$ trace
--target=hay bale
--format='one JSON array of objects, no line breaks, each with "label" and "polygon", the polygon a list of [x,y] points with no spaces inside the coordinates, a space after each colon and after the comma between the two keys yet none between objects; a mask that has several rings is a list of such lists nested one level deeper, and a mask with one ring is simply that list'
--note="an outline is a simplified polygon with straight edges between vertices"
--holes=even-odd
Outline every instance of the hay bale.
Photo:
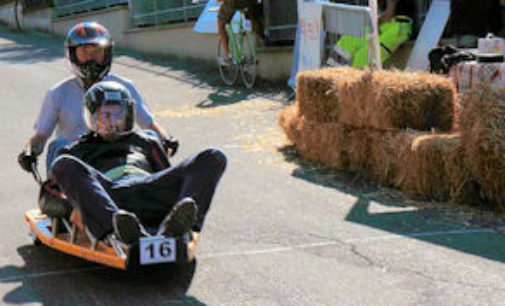
[{"label": "hay bale", "polygon": [[398,144],[395,140],[397,139],[397,135],[403,131],[392,128],[391,130],[385,130],[379,131],[377,129],[376,136],[371,139],[370,143],[371,149],[371,153],[369,157],[370,173],[372,179],[385,186],[390,186],[394,185],[394,181],[398,171],[398,152],[399,148]]},{"label": "hay bale", "polygon": [[300,131],[304,123],[300,121],[302,120],[299,108],[299,102],[295,100],[295,103],[282,109],[278,117],[278,124],[283,130],[290,141],[294,144],[300,137]]},{"label": "hay bale", "polygon": [[386,129],[395,128],[404,129],[408,128],[423,131],[428,131],[434,129],[441,131],[450,131],[453,125],[456,100],[456,91],[451,81],[441,76],[420,72],[409,72],[382,70],[378,71],[367,71],[360,82],[350,83],[345,90],[341,91],[340,98],[340,122],[346,124],[358,127],[368,127],[380,129]]},{"label": "hay bale", "polygon": [[452,199],[462,192],[461,188],[464,186],[468,178],[464,176],[464,168],[461,149],[461,137],[457,134],[435,134],[408,130],[399,134],[395,140],[399,147],[398,166],[398,172],[395,181],[395,186],[409,193],[429,199],[434,199],[440,201],[447,201]]},{"label": "hay bale", "polygon": [[337,123],[315,123],[308,120],[299,110],[299,104],[297,101],[294,105],[286,107],[279,116],[278,123],[285,132],[288,138],[296,147],[300,155],[310,160],[324,164],[326,166],[342,170],[346,168],[346,162],[345,158],[342,154],[345,147],[345,128],[341,125]]},{"label": "hay bale", "polygon": [[465,147],[462,138],[460,134],[460,145],[455,147],[453,150],[450,150],[445,161],[445,166],[444,170],[450,183],[449,188],[450,198],[452,202],[473,205],[481,203],[482,199],[480,194],[480,190],[476,188],[477,184],[465,162]]},{"label": "hay bale", "polygon": [[497,90],[493,90],[486,86],[480,86],[463,96],[462,103],[461,122],[460,126],[465,150],[465,161],[472,175],[482,188],[482,193],[489,202],[488,204],[493,207],[501,210],[505,208],[505,95],[505,89]]},{"label": "hay bale", "polygon": [[284,108],[279,117],[279,124],[296,147],[301,156],[329,167],[358,173],[362,177],[372,179],[383,185],[393,185],[411,194],[441,201],[451,200],[468,202],[479,197],[472,187],[473,182],[471,176],[464,164],[465,159],[464,148],[459,134],[437,134],[412,130],[357,128],[333,122],[327,123],[317,123],[310,121],[301,113],[298,101],[294,105]]},{"label": "hay bale", "polygon": [[301,72],[297,75],[297,84],[296,89],[301,113],[310,121],[317,122],[334,122],[338,121],[340,100],[339,93],[354,82],[358,82],[363,74],[363,71],[350,67],[337,67],[335,68],[329,68],[313,70]]}]

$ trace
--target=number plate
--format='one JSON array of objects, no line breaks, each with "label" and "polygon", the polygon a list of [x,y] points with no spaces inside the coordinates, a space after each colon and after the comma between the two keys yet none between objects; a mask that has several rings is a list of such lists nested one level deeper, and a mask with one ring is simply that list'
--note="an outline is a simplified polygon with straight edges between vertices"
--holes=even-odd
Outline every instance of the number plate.
[{"label": "number plate", "polygon": [[174,238],[170,238],[157,236],[158,237],[144,237],[140,239],[140,264],[144,265],[160,263],[173,262],[176,260],[176,242]]}]

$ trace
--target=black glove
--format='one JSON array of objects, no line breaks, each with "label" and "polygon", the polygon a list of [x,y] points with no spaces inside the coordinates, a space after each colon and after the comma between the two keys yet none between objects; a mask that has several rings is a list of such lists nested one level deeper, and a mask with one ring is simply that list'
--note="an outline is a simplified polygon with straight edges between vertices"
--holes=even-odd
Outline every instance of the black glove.
[{"label": "black glove", "polygon": [[23,150],[18,156],[18,163],[20,164],[21,168],[25,170],[25,171],[32,172],[32,164],[37,164],[37,157],[34,155],[28,155],[27,151],[25,150]]},{"label": "black glove", "polygon": [[171,156],[175,155],[175,154],[177,151],[179,146],[179,142],[175,137],[171,136],[169,136],[169,137],[162,140],[162,145],[165,151],[167,151],[167,153],[170,148],[171,154]]}]

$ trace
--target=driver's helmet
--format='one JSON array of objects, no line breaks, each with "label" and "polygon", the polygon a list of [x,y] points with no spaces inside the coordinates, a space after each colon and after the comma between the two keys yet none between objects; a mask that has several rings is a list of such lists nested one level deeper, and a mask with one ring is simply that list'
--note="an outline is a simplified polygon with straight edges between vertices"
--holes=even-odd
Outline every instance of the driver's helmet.
[{"label": "driver's helmet", "polygon": [[[112,62],[112,54],[114,44],[108,31],[105,27],[98,23],[94,22],[82,22],[69,29],[64,45],[65,45],[66,53],[71,65],[73,72],[86,83],[91,84],[99,81],[109,73]],[[92,60],[86,62],[82,64],[78,62],[75,50],[80,45],[97,45],[105,47],[105,53],[103,63],[98,63]]]},{"label": "driver's helmet", "polygon": [[106,129],[108,133],[119,135],[119,134],[133,130],[135,111],[135,101],[132,97],[130,92],[126,87],[119,83],[114,81],[103,81],[95,84],[87,90],[84,96],[84,101],[85,105],[84,110],[85,121],[89,130],[99,133]]}]

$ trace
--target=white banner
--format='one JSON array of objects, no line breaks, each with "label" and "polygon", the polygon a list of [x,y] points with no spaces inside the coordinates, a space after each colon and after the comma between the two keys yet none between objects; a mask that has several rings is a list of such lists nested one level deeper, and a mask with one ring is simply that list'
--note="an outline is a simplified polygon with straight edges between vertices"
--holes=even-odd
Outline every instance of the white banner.
[{"label": "white banner", "polygon": [[321,66],[322,48],[322,35],[323,31],[322,18],[322,5],[318,2],[306,0],[298,0],[297,8],[298,16],[298,20],[292,70],[288,84],[293,87],[295,86],[295,78],[297,73],[301,71],[319,68]]},{"label": "white banner", "polygon": [[317,2],[309,2],[302,0],[298,0],[298,22],[300,33],[300,53],[298,66],[298,70],[301,71],[319,68],[321,65],[322,23],[322,5]]}]

